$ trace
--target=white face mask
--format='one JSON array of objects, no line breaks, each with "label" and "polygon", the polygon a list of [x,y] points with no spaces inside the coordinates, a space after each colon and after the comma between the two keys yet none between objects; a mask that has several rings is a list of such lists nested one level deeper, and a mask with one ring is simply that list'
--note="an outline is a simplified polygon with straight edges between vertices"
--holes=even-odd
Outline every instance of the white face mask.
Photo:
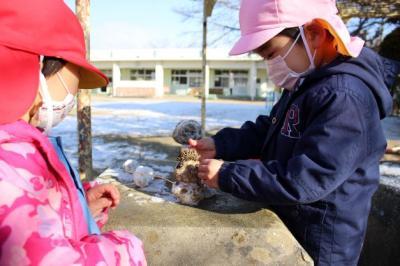
[{"label": "white face mask", "polygon": [[43,103],[38,112],[38,123],[37,127],[44,129],[47,134],[53,126],[54,127],[60,123],[70,112],[73,108],[75,104],[75,97],[70,92],[65,82],[59,73],[56,74],[61,83],[68,93],[63,101],[52,101],[48,88],[47,82],[43,74],[40,71],[40,92],[43,98]]},{"label": "white face mask", "polygon": [[[279,55],[274,58],[270,60],[266,60],[269,77],[276,86],[290,90],[294,88],[298,81],[300,77],[304,76],[310,72],[315,68],[314,60],[316,52],[316,49],[313,56],[311,56],[311,52],[305,37],[303,28],[299,26],[300,33],[295,40],[287,52],[283,57]],[[298,73],[289,68],[289,67],[285,61],[285,59],[290,53],[301,36],[310,62],[310,64],[307,70],[301,73]]]}]

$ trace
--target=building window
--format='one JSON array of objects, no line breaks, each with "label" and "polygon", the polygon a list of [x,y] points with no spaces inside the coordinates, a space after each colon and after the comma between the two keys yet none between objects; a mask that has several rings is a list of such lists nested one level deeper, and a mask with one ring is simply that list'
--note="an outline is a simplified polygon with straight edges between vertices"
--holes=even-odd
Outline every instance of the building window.
[{"label": "building window", "polygon": [[[215,76],[214,85],[215,87],[228,88],[232,86],[237,87],[243,87],[247,86],[248,80],[248,71],[246,70],[215,70]],[[230,79],[231,80],[233,84],[230,83]]]},{"label": "building window", "polygon": [[186,85],[187,83],[187,71],[185,70],[172,70],[172,84],[175,85]]},{"label": "building window", "polygon": [[234,86],[237,87],[244,87],[248,86],[248,78],[247,76],[245,77],[234,77]]},{"label": "building window", "polygon": [[202,86],[203,82],[202,71],[200,70],[172,70],[172,84],[175,85],[188,85],[188,87],[197,88]]},{"label": "building window", "polygon": [[188,73],[189,83],[189,87],[196,88],[202,87],[203,81],[202,71],[200,70],[189,70]]},{"label": "building window", "polygon": [[214,86],[216,87],[225,88],[229,87],[229,82],[230,72],[227,70],[215,70],[215,75]]},{"label": "building window", "polygon": [[141,81],[145,80],[146,81],[155,80],[155,70],[153,69],[130,69],[130,80],[137,81]]},{"label": "building window", "polygon": [[202,86],[203,80],[203,78],[201,77],[190,77],[189,80],[189,87],[197,88]]}]

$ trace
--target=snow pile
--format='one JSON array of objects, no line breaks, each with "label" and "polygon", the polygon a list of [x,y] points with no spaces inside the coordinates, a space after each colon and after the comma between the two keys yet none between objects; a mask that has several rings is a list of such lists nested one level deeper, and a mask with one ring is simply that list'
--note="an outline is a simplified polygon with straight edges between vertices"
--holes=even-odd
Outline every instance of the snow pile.
[{"label": "snow pile", "polygon": [[[93,141],[93,164],[96,169],[104,169],[108,168],[119,169],[123,161],[130,157],[144,161],[149,159],[162,161],[167,158],[167,154],[149,149],[145,149],[139,145],[133,144],[123,140],[125,136],[139,137],[146,136],[170,136],[177,123],[182,120],[193,120],[200,121],[200,102],[182,102],[147,100],[137,100],[129,102],[94,102],[93,107],[92,127]],[[207,130],[225,127],[238,127],[248,120],[255,121],[258,115],[267,113],[265,105],[261,104],[221,103],[207,103]],[[77,167],[77,125],[75,116],[70,116],[53,130],[52,134],[62,136],[64,148],[73,165]],[[400,164],[384,163],[380,165],[381,182],[388,185],[400,187]],[[381,121],[387,138],[394,140],[400,140],[400,119],[396,117],[389,117]],[[172,167],[157,164],[158,169],[148,164],[157,172],[170,173],[174,171]],[[109,139],[110,136],[118,136],[119,140]],[[165,181],[159,180],[152,181],[158,183]]]},{"label": "snow pile", "polygon": [[389,186],[399,188],[400,190],[400,164],[398,163],[382,163],[380,166],[380,170],[381,178],[380,180],[382,184]]}]

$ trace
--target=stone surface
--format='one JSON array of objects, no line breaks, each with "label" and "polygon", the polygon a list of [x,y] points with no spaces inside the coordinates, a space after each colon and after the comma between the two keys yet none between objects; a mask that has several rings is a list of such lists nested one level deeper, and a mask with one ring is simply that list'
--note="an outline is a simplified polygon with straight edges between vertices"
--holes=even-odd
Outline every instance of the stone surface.
[{"label": "stone surface", "polygon": [[149,265],[269,265],[313,265],[312,260],[287,229],[279,218],[273,213],[259,204],[242,201],[224,193],[218,193],[215,197],[205,200],[196,208],[178,204],[132,189],[113,180],[120,190],[122,197],[121,205],[110,213],[110,219],[105,230],[116,229],[126,229],[132,232],[142,239]]},{"label": "stone surface", "polygon": [[396,186],[396,183],[381,184],[373,199],[371,212],[369,218],[367,232],[362,253],[360,258],[359,265],[364,266],[374,265],[385,266],[400,265],[400,187]]}]

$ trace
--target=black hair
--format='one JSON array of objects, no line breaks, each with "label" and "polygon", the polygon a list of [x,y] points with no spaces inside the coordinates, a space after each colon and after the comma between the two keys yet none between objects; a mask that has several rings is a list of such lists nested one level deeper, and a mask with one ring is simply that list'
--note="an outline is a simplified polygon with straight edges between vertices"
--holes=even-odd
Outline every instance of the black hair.
[{"label": "black hair", "polygon": [[[280,32],[278,35],[283,35],[292,38],[294,41],[297,38],[300,33],[300,31],[299,27],[290,27],[292,28],[287,28]],[[298,44],[303,45],[303,39],[299,37]]]},{"label": "black hair", "polygon": [[55,74],[59,71],[66,65],[67,61],[64,60],[60,58],[44,56],[43,63],[42,72],[45,77],[49,77]]}]

